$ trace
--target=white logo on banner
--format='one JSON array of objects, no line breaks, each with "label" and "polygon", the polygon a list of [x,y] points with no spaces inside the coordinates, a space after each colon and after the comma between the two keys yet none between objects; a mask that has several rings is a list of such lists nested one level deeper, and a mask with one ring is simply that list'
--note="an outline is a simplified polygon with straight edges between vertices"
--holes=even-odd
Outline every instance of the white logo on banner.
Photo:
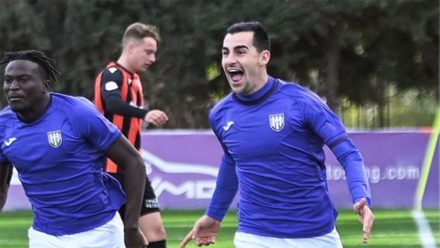
[{"label": "white logo on banner", "polygon": [[154,167],[164,173],[170,174],[193,173],[212,176],[211,180],[206,180],[197,179],[195,180],[189,179],[180,184],[158,177],[151,178],[151,175],[150,176],[151,184],[158,199],[162,193],[166,192],[173,195],[184,195],[188,199],[210,199],[215,189],[216,183],[216,179],[218,172],[218,168],[207,165],[173,162],[165,161],[157,156],[145,150],[142,150],[141,154],[146,167],[147,175],[151,174]]},{"label": "white logo on banner", "polygon": [[61,132],[60,130],[56,130],[58,131],[53,131],[47,132],[48,140],[49,143],[52,147],[57,148],[61,145],[62,141],[62,137]]},{"label": "white logo on banner", "polygon": [[278,132],[282,130],[285,124],[284,118],[284,114],[272,114],[274,115],[269,115],[269,120],[270,126],[274,131]]}]

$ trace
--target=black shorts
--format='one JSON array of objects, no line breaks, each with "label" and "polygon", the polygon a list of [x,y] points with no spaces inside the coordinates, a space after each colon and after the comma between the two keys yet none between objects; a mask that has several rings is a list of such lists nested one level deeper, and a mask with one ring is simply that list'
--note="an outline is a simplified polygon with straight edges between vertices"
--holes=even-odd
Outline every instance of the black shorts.
[{"label": "black shorts", "polygon": [[[147,179],[144,192],[143,203],[141,209],[140,216],[160,211],[158,204],[158,202],[150,181]],[[118,180],[124,190],[125,190],[124,179],[124,175],[120,173],[108,173],[113,177]],[[122,219],[124,219],[125,213],[125,205],[124,203],[119,210],[119,214],[120,214]]]}]

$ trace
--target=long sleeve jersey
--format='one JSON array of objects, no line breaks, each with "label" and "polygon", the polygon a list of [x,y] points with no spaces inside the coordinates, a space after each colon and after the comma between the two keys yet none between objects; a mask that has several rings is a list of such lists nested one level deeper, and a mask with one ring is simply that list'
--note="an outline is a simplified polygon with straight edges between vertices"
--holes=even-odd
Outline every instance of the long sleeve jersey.
[{"label": "long sleeve jersey", "polygon": [[211,126],[222,146],[225,153],[222,160],[217,181],[217,186],[206,214],[217,220],[222,220],[237,191],[239,192],[238,209],[237,217],[239,222],[238,231],[271,237],[286,238],[303,238],[319,236],[329,233],[335,226],[336,219],[338,214],[329,194],[326,177],[324,145],[328,146],[336,156],[346,172],[348,184],[354,203],[365,196],[370,203],[370,191],[361,155],[349,138],[341,121],[315,93],[295,83],[288,83],[269,77],[268,81],[262,89],[249,96],[232,93],[216,105],[212,110],[209,118]]}]

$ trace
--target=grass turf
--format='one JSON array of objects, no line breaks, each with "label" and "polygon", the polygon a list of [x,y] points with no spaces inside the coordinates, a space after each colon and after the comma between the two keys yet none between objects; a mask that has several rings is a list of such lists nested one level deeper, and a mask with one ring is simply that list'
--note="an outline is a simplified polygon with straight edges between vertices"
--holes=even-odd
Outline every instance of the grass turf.
[{"label": "grass turf", "polygon": [[[340,212],[337,223],[337,228],[340,234],[345,248],[365,247],[374,248],[389,248],[393,247],[406,248],[417,248],[422,247],[419,238],[416,225],[411,214],[411,210],[374,210],[375,218],[375,222],[372,234],[368,245],[361,244],[362,232],[362,228],[352,211],[344,211]],[[33,215],[30,211],[6,212],[0,213],[0,248],[23,248],[28,247],[27,236],[27,230],[31,224]],[[169,248],[177,248],[180,242],[191,228],[194,223],[203,213],[203,211],[171,211],[167,210],[162,212],[163,221],[168,234],[168,239],[167,243]],[[234,246],[232,241],[236,226],[235,211],[230,211],[223,222],[221,231],[217,237],[217,243],[209,247],[218,248],[229,248]],[[436,240],[437,246],[440,246],[440,214],[439,210],[425,210],[425,214],[429,222],[433,234]],[[187,248],[192,248],[197,247],[193,242]]]}]

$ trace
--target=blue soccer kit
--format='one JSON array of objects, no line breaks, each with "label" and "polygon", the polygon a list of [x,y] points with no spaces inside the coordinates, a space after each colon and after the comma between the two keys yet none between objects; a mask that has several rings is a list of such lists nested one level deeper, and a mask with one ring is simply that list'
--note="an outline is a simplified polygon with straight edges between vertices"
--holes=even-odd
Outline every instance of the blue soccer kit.
[{"label": "blue soccer kit", "polygon": [[102,171],[105,163],[104,151],[110,147],[121,135],[120,131],[102,116],[95,108],[93,104],[84,98],[73,97],[55,93],[51,93],[51,101],[44,115],[33,123],[25,123],[19,120],[16,114],[8,106],[0,112],[0,163],[10,163],[17,169],[20,180],[34,212],[33,229],[55,236],[83,232],[105,224],[112,219],[119,208],[125,202],[125,196],[118,182]]},{"label": "blue soccer kit", "polygon": [[239,192],[238,209],[237,217],[239,222],[238,231],[269,237],[286,238],[304,238],[320,236],[330,233],[335,227],[337,214],[328,191],[323,146],[327,145],[333,152],[345,170],[353,202],[357,202],[364,196],[370,202],[370,192],[361,155],[350,139],[341,121],[315,93],[295,83],[288,83],[269,77],[268,81],[260,90],[250,95],[230,94],[212,109],[209,120],[212,128],[223,148],[224,153],[218,176],[216,190],[206,214],[217,220],[222,220],[237,191]]}]

